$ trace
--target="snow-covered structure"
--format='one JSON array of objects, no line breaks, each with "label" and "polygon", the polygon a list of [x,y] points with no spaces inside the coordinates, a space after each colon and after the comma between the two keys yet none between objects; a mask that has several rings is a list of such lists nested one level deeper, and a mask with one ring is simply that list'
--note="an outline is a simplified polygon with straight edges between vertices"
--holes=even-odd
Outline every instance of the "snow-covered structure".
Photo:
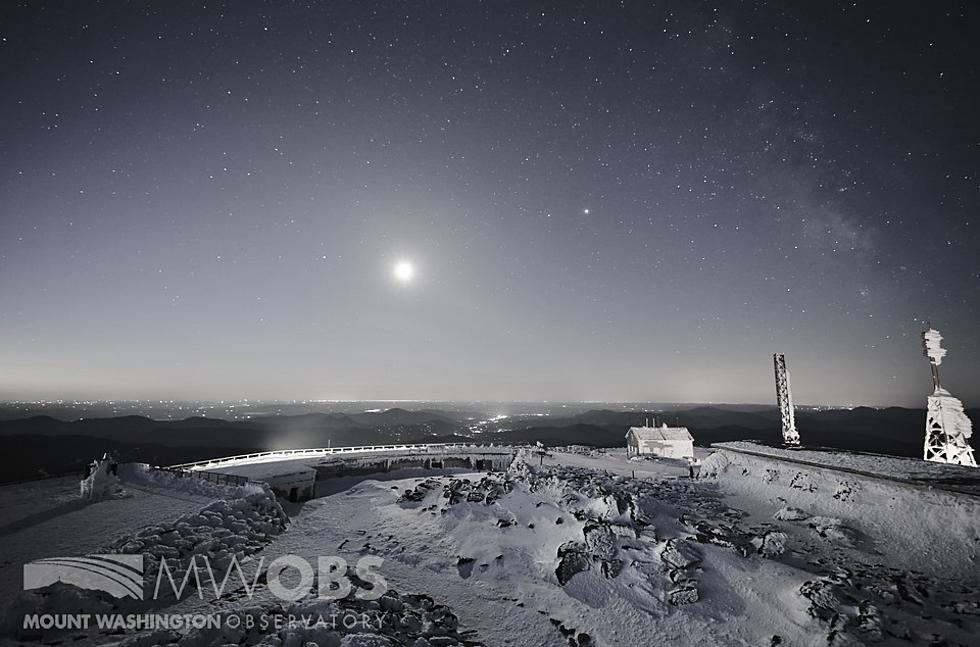
[{"label": "snow-covered structure", "polygon": [[925,356],[929,357],[934,387],[934,393],[928,397],[924,454],[924,460],[977,467],[977,465],[969,439],[972,435],[972,423],[963,410],[962,402],[947,391],[940,385],[939,367],[947,351],[941,347],[942,336],[937,330],[930,328],[923,333],[923,351]]},{"label": "snow-covered structure", "polygon": [[694,456],[692,435],[686,427],[669,427],[664,423],[661,427],[631,427],[626,435],[627,452],[629,456],[646,455],[651,455],[672,458],[684,458]]},{"label": "snow-covered structure", "polygon": [[783,440],[786,445],[800,445],[800,440],[799,434],[795,426],[795,415],[792,398],[789,373],[786,366],[785,357],[782,353],[773,354],[777,401],[781,415]]},{"label": "snow-covered structure", "polygon": [[212,475],[216,483],[226,483],[228,478],[267,484],[277,496],[293,501],[303,501],[317,497],[317,484],[330,479],[350,477],[365,477],[384,474],[403,469],[479,471],[504,470],[512,463],[514,450],[509,447],[454,444],[419,444],[415,445],[388,445],[280,450],[212,459],[195,463],[176,465],[169,468],[184,471],[206,477]]},{"label": "snow-covered structure", "polygon": [[[229,476],[243,478],[248,482],[267,484],[276,495],[292,502],[305,501],[315,497],[315,485],[317,477],[317,469],[298,461],[274,463],[265,462],[252,465],[246,470],[236,470],[230,467],[226,473],[216,472],[210,473],[220,476]],[[208,474],[199,470],[198,474]]]},{"label": "snow-covered structure", "polygon": [[94,460],[87,466],[85,478],[80,481],[80,498],[85,499],[97,500],[112,496],[119,489],[118,468],[117,461],[107,453],[100,459]]}]

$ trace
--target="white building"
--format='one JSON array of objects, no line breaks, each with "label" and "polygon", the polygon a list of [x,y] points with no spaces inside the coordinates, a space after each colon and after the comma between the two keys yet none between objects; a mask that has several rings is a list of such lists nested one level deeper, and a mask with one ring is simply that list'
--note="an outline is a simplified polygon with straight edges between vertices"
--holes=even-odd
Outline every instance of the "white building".
[{"label": "white building", "polygon": [[669,427],[664,423],[661,427],[631,427],[626,435],[627,451],[629,456],[640,455],[651,455],[672,458],[694,457],[693,438],[686,427]]}]

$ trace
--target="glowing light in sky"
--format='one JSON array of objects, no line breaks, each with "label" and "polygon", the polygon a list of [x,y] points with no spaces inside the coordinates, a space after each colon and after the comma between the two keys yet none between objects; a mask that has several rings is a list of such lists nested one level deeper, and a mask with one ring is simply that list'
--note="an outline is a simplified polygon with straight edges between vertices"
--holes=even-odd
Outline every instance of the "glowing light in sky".
[{"label": "glowing light in sky", "polygon": [[401,283],[407,283],[411,282],[415,275],[415,269],[412,263],[403,259],[394,265],[393,272],[395,279]]}]

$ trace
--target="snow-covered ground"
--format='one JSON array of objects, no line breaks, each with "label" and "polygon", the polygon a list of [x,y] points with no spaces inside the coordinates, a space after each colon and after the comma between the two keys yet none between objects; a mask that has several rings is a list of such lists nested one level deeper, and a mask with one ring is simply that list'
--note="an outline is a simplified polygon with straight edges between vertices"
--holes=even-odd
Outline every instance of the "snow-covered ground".
[{"label": "snow-covered ground", "polygon": [[21,591],[23,564],[40,558],[76,555],[98,552],[120,537],[156,523],[162,522],[199,509],[216,498],[214,491],[176,490],[168,485],[160,486],[149,479],[128,481],[116,497],[92,501],[79,498],[79,480],[70,478],[39,481],[0,488],[0,545],[3,549],[0,561],[0,608],[5,607]]},{"label": "snow-covered ground", "polygon": [[[593,455],[524,455],[506,473],[398,474],[334,484],[333,494],[300,504],[283,504],[290,521],[260,487],[215,489],[210,483],[152,473],[123,475],[123,496],[51,515],[61,504],[46,502],[35,524],[29,511],[12,501],[2,510],[37,539],[46,523],[63,534],[61,553],[73,555],[105,549],[158,554],[178,563],[193,553],[220,560],[239,553],[253,566],[289,554],[305,557],[340,556],[352,565],[366,555],[383,559],[377,570],[390,588],[381,600],[316,600],[315,587],[297,603],[283,602],[261,585],[250,599],[242,588],[217,600],[197,597],[155,602],[157,612],[234,614],[340,612],[366,614],[378,625],[350,630],[307,625],[301,620],[260,632],[239,630],[124,633],[93,630],[72,636],[74,644],[169,645],[188,647],[231,644],[434,647],[438,645],[756,645],[973,644],[980,629],[980,569],[978,565],[980,498],[732,452],[719,452],[705,458],[701,479],[691,481],[684,461],[632,461],[619,451]],[[41,552],[25,536],[4,553],[4,595],[19,591],[20,565]],[[47,610],[66,598],[63,590],[30,599]],[[51,483],[49,497],[69,495],[64,484]],[[28,491],[0,489],[0,503]],[[104,529],[92,518],[116,518],[116,528]]]},{"label": "snow-covered ground", "polygon": [[[921,481],[961,469],[904,459],[878,461],[876,456],[810,451],[802,454],[803,459],[822,467],[799,463],[800,450],[788,451],[790,460],[783,460],[783,450],[766,450],[750,445],[751,454],[725,450],[716,452],[704,462],[701,476],[709,483],[716,483],[731,504],[747,512],[747,521],[773,520],[785,537],[786,552],[781,560],[813,575],[801,592],[811,601],[810,613],[822,619],[830,637],[857,623],[879,626],[873,636],[906,644],[975,644],[980,623],[980,497],[923,485]],[[853,471],[841,471],[823,466],[840,466]]]},{"label": "snow-covered ground", "polygon": [[797,448],[789,449],[771,447],[747,441],[715,443],[714,448],[728,450],[831,469],[929,487],[971,494],[980,495],[980,472],[977,468],[922,460],[912,458],[853,452]]},{"label": "snow-covered ground", "polygon": [[[886,462],[885,478],[876,478],[757,455],[724,450],[716,453],[703,463],[702,476],[716,478],[735,506],[768,517],[784,507],[800,508],[807,516],[839,519],[848,526],[855,559],[863,555],[899,568],[908,566],[910,556],[914,556],[915,568],[946,577],[971,573],[980,580],[980,497],[922,485],[897,467],[910,464],[911,473],[922,479],[923,475],[970,469],[901,459]],[[837,461],[873,472],[877,464],[873,457],[808,452],[820,465],[830,465]],[[791,457],[798,457],[798,450],[792,450]],[[841,546],[840,551],[852,550]]]},{"label": "snow-covered ground", "polygon": [[[602,471],[560,466],[523,468],[510,475],[465,474],[387,481],[364,481],[345,492],[304,503],[296,511],[289,529],[266,548],[269,555],[294,554],[313,559],[322,554],[337,554],[352,562],[361,555],[377,555],[385,559],[380,571],[397,592],[425,592],[450,609],[478,641],[490,645],[568,645],[570,638],[583,645],[700,644],[768,644],[773,634],[807,637],[804,599],[787,595],[804,584],[804,576],[792,568],[760,558],[748,559],[727,547],[683,541],[690,533],[679,520],[681,514],[727,514],[729,510],[714,492],[705,492],[685,478],[656,483],[606,475],[616,458],[597,461]],[[682,471],[677,463],[652,463],[645,470],[652,476],[658,464],[672,476]],[[180,607],[182,613],[200,608],[200,602],[192,601]]]},{"label": "snow-covered ground", "polygon": [[[624,449],[595,450],[592,454],[582,454],[555,452],[544,457],[542,461],[533,457],[528,459],[532,465],[538,463],[548,466],[561,465],[587,468],[593,470],[607,472],[614,475],[657,479],[686,477],[689,473],[689,465],[687,460],[654,457],[639,457],[630,459]],[[695,456],[701,460],[710,454],[711,450],[695,447]]]}]

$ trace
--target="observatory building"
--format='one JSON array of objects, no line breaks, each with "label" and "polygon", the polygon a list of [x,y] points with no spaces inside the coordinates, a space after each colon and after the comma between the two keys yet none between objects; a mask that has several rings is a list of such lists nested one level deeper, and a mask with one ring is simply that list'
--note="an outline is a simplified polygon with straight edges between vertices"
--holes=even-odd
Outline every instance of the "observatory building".
[{"label": "observatory building", "polygon": [[627,450],[628,456],[647,455],[674,458],[694,457],[692,436],[686,427],[669,427],[664,423],[661,427],[631,427],[626,435]]}]

